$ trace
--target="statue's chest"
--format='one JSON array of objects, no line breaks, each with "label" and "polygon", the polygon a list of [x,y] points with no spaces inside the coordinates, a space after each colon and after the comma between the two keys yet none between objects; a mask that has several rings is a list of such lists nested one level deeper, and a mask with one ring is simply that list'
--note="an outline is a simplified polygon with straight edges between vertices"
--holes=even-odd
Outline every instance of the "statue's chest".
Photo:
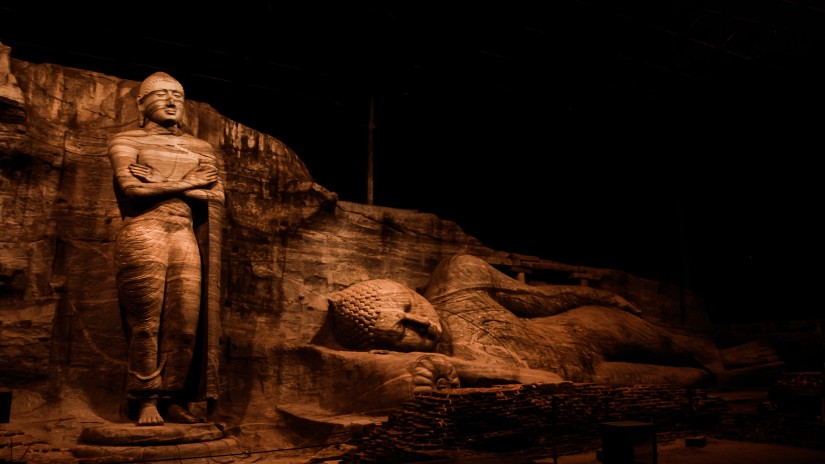
[{"label": "statue's chest", "polygon": [[188,173],[199,165],[200,155],[194,152],[189,150],[184,146],[176,144],[169,144],[155,148],[141,150],[138,155],[137,163],[147,165],[159,171],[169,181],[175,181],[180,180]]}]

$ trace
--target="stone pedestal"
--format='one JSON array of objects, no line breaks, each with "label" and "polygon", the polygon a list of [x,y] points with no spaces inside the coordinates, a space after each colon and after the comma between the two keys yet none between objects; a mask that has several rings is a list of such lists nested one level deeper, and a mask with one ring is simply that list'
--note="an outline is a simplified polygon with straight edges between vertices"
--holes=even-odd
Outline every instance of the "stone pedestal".
[{"label": "stone pedestal", "polygon": [[161,426],[139,426],[135,424],[113,424],[84,428],[79,439],[80,444],[70,451],[78,458],[97,458],[112,457],[151,462],[171,459],[192,458],[205,458],[217,456],[228,457],[232,455],[243,457],[248,454],[233,437],[226,437],[222,429],[215,424],[165,424]]},{"label": "stone pedestal", "polygon": [[177,424],[170,423],[159,426],[140,426],[136,424],[113,424],[84,428],[79,439],[80,443],[99,445],[123,446],[165,445],[191,443],[217,440],[224,437],[224,432],[214,424]]}]

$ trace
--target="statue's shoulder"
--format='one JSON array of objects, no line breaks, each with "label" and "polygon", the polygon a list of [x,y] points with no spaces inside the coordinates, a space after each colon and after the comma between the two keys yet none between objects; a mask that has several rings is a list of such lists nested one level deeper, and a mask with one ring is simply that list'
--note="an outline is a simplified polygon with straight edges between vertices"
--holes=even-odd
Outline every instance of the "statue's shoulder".
[{"label": "statue's shoulder", "polygon": [[208,142],[204,140],[187,133],[185,133],[180,136],[187,142],[185,143],[195,146],[206,148],[213,148],[213,146]]},{"label": "statue's shoulder", "polygon": [[110,140],[126,138],[133,137],[142,137],[147,135],[146,131],[142,129],[133,129],[131,130],[121,131],[110,136]]},{"label": "statue's shoulder", "polygon": [[184,146],[193,151],[201,154],[210,158],[219,157],[220,155],[218,150],[209,142],[186,133],[181,136],[181,138]]},{"label": "statue's shoulder", "polygon": [[110,136],[108,140],[108,146],[110,151],[117,147],[121,149],[128,147],[136,148],[137,143],[138,140],[146,135],[144,131],[139,129],[134,130],[129,130],[116,133]]}]

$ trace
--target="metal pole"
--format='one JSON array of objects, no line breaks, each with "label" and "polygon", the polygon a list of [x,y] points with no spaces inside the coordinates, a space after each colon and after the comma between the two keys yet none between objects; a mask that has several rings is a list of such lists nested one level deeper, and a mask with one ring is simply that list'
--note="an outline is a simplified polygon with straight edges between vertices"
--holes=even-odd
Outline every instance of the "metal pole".
[{"label": "metal pole", "polygon": [[685,202],[686,200],[684,192],[680,191],[678,197],[679,233],[682,281],[680,287],[680,323],[681,327],[685,327],[687,309],[686,304],[686,297],[685,293],[687,289],[691,284],[690,280],[690,258],[689,239],[687,235],[687,222],[685,208]]},{"label": "metal pole", "polygon": [[558,451],[557,446],[558,442],[557,415],[557,411],[558,405],[555,394],[551,397],[552,423],[553,449],[553,464],[558,464]]},{"label": "metal pole", "polygon": [[369,111],[368,134],[368,142],[367,149],[368,153],[367,180],[367,205],[374,205],[374,173],[373,169],[374,159],[374,132],[375,128],[374,117],[374,97],[370,95],[369,102]]}]

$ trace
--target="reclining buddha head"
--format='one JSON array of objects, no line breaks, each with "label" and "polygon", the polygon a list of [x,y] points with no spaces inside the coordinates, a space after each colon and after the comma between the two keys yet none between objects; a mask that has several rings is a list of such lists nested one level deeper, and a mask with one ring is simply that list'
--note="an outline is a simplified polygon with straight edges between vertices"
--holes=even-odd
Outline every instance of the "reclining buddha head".
[{"label": "reclining buddha head", "polygon": [[346,347],[357,350],[384,349],[407,352],[412,351],[435,351],[440,342],[445,342],[449,338],[433,306],[422,296],[400,283],[383,279],[365,281],[347,288],[333,295],[329,300],[333,331],[338,341]]}]

